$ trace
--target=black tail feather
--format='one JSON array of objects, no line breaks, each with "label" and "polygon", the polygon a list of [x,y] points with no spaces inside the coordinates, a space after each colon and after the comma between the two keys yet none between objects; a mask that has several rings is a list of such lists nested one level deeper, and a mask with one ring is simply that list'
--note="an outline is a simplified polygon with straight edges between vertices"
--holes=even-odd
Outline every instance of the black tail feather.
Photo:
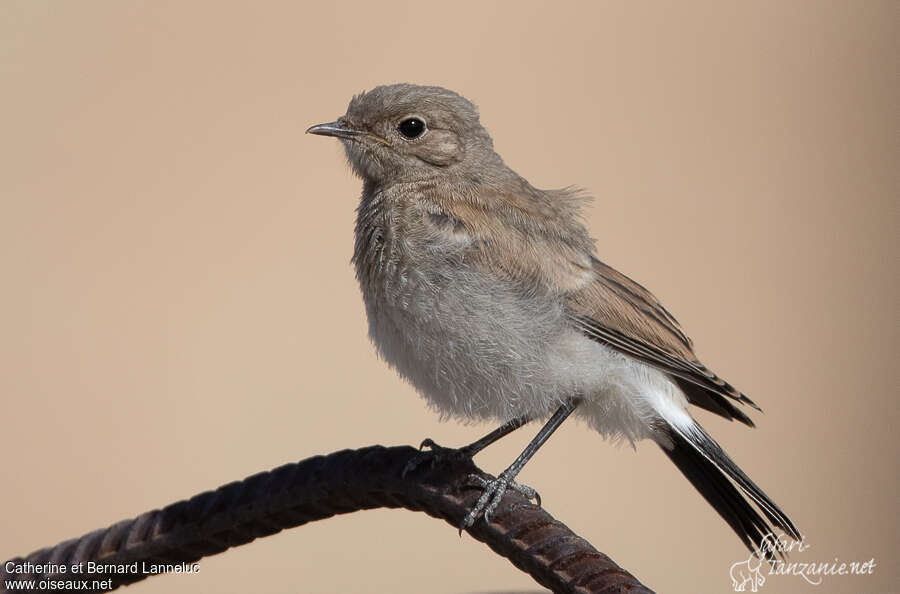
[{"label": "black tail feather", "polygon": [[763,546],[766,535],[772,533],[772,528],[729,479],[734,480],[759,507],[771,522],[797,540],[801,538],[798,530],[782,511],[750,480],[712,439],[697,425],[697,433],[691,432],[690,438],[673,428],[669,431],[673,445],[671,449],[661,446],[663,450],[685,476],[730,526],[751,551],[763,550],[768,558],[773,556],[771,548]]}]

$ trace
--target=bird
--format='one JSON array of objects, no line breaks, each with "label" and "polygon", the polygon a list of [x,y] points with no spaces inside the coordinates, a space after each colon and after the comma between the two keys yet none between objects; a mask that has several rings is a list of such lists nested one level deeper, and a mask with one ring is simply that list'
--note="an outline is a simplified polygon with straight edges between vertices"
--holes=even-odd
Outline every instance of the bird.
[{"label": "bird", "polygon": [[365,305],[369,336],[378,354],[420,393],[440,417],[468,422],[496,422],[499,428],[465,447],[447,449],[426,438],[420,449],[433,460],[448,456],[471,457],[494,442],[533,421],[544,421],[538,433],[511,465],[491,480],[471,476],[481,494],[460,525],[460,532],[495,512],[504,493],[511,488],[540,503],[537,491],[515,481],[521,470],[570,414],[580,418],[607,440],[634,442],[645,439],[653,440],[753,553],[759,553],[775,526],[798,541],[802,536],[792,520],[746,475],[691,414],[692,405],[751,427],[755,425],[744,409],[760,407],[701,363],[681,325],[649,290],[598,259],[581,213],[588,198],[575,186],[559,190],[539,190],[503,162],[472,101],[443,87],[402,83],[378,86],[352,97],[345,114],[332,122],[311,126],[306,133],[339,138],[352,171],[362,180],[362,193],[357,210],[352,261]]}]

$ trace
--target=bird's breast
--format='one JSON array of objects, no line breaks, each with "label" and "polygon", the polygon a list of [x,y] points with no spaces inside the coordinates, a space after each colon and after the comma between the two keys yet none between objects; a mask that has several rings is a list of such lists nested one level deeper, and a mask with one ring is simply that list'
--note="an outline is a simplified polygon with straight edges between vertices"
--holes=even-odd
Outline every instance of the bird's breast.
[{"label": "bird's breast", "polygon": [[[359,212],[354,260],[366,308],[370,336],[379,354],[421,393],[433,408],[447,416],[468,419],[506,420],[523,415],[535,418],[547,416],[569,397],[584,396],[593,402],[580,410],[601,433],[638,439],[649,434],[640,409],[633,406],[636,396],[621,387],[644,383],[645,368],[586,337],[569,323],[564,303],[552,293],[517,284],[467,257],[467,237],[449,221],[429,213],[389,212],[369,205]],[[417,222],[443,226],[440,233],[423,233]]]},{"label": "bird's breast", "polygon": [[456,417],[504,419],[527,413],[540,415],[550,411],[573,392],[570,378],[561,378],[557,359],[566,357],[571,332],[560,304],[555,299],[529,294],[468,262],[459,246],[466,238],[411,233],[392,225],[391,216],[362,219],[357,226],[357,248],[354,259],[369,322],[369,334],[379,354],[418,390],[439,411]]}]

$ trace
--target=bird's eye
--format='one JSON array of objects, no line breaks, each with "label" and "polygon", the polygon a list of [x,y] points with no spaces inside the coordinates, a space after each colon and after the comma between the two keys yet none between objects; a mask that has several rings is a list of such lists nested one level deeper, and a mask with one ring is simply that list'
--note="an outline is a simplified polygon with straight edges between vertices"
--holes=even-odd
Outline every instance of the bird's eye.
[{"label": "bird's eye", "polygon": [[421,119],[416,117],[412,117],[404,120],[398,125],[398,129],[401,134],[408,139],[414,139],[419,137],[425,132],[426,128],[425,122]]}]

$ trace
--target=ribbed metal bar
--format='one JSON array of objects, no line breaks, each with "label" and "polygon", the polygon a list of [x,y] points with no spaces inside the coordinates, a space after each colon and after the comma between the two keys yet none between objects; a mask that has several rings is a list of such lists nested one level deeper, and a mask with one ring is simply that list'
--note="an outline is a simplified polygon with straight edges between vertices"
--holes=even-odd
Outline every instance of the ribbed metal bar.
[{"label": "ribbed metal bar", "polygon": [[[346,450],[297,462],[235,482],[71,540],[10,560],[14,566],[53,564],[69,566],[90,561],[115,567],[186,564],[185,569],[200,559],[285,529],[344,513],[382,507],[422,511],[457,527],[481,492],[466,482],[470,474],[486,475],[469,460],[444,461],[430,468],[427,464],[403,477],[402,470],[419,452],[411,447],[374,446],[357,450]],[[541,584],[556,593],[614,593],[653,594],[638,580],[538,506],[510,489],[489,522],[479,521],[467,531]],[[0,568],[0,592],[10,592],[8,580],[36,580],[67,579],[111,579],[109,587],[85,591],[105,591],[150,577],[146,574],[62,574],[52,571],[9,573],[5,562]]]}]

